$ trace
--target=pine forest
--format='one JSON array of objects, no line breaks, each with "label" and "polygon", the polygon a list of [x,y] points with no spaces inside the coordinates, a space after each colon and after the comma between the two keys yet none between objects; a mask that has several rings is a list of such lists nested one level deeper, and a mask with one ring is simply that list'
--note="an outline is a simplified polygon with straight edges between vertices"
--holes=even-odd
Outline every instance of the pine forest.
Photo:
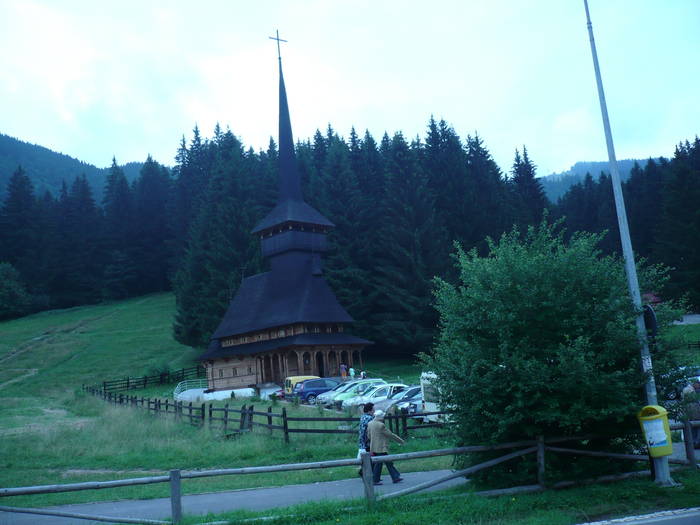
[{"label": "pine forest", "polygon": [[[58,192],[38,191],[24,167],[18,166],[8,181],[0,208],[0,319],[16,317],[32,312],[174,290],[178,309],[173,328],[177,340],[190,346],[205,346],[243,278],[265,270],[258,239],[249,232],[273,206],[277,195],[277,149],[273,140],[265,152],[246,147],[233,133],[216,127],[211,138],[204,138],[196,127],[190,140],[182,139],[172,170],[148,157],[131,183],[115,158],[97,198],[84,173],[65,181]],[[434,276],[450,281],[455,279],[454,243],[484,253],[487,238],[546,221],[559,221],[567,236],[579,231],[607,232],[600,249],[605,253],[619,253],[619,239],[610,176],[591,172],[554,202],[548,201],[525,145],[515,150],[512,165],[503,170],[494,162],[484,141],[477,135],[461,138],[448,123],[431,119],[424,138],[407,139],[400,132],[377,140],[367,132],[359,136],[353,128],[346,139],[331,128],[297,144],[297,157],[306,201],[335,223],[324,271],[339,300],[356,321],[353,333],[376,342],[378,352],[413,355],[431,347],[438,319],[433,304]],[[672,156],[635,164],[623,188],[634,249],[638,256],[671,268],[668,290],[642,290],[662,298],[685,298],[695,308],[700,308],[700,140],[678,143]]]}]

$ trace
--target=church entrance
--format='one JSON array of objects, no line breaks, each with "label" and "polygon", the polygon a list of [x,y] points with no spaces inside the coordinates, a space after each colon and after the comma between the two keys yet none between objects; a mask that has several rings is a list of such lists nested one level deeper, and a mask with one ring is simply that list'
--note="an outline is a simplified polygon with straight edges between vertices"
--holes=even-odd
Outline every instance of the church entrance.
[{"label": "church entrance", "polygon": [[319,377],[325,377],[326,375],[324,359],[323,353],[319,352],[317,353],[316,354],[316,366],[318,373]]}]

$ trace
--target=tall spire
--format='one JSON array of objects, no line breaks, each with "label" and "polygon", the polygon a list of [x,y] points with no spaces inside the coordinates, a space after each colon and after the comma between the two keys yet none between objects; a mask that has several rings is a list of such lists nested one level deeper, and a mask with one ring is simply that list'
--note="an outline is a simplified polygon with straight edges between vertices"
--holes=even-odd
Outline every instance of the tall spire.
[{"label": "tall spire", "polygon": [[262,232],[270,232],[281,225],[289,223],[297,223],[309,225],[313,227],[329,228],[334,226],[332,222],[304,201],[301,189],[301,179],[298,171],[294,147],[294,143],[281,61],[279,43],[287,41],[279,38],[279,32],[277,36],[269,38],[277,41],[279,68],[279,194],[276,206],[267,215],[251,232],[255,234]]},{"label": "tall spire", "polygon": [[293,137],[286,92],[282,68],[281,57],[279,59],[279,193],[278,202],[282,202],[286,200],[302,200],[300,177],[298,172],[295,154]]},{"label": "tall spire", "polygon": [[279,191],[278,202],[283,202],[287,200],[302,200],[301,185],[296,163],[291,123],[282,68],[280,42],[288,42],[279,38],[279,32],[277,29],[275,37],[268,37],[277,42],[279,69],[279,187]]}]

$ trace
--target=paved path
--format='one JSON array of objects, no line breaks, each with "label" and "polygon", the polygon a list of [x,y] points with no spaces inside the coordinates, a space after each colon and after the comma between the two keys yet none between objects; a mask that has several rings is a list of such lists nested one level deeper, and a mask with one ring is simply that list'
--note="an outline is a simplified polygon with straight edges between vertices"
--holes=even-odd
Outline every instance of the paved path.
[{"label": "paved path", "polygon": [[[301,485],[295,485],[183,496],[182,506],[184,514],[195,515],[203,515],[241,509],[256,511],[322,500],[344,500],[364,497],[363,484],[359,478]],[[85,504],[67,505],[53,508],[61,511],[93,515],[154,519],[166,519],[170,517],[170,502],[169,498],[146,500],[127,500]],[[87,520],[14,513],[0,512],[0,525],[85,525],[92,522]],[[404,482],[393,485],[385,471],[383,478],[384,485],[375,487],[377,493],[388,493],[446,475],[451,471],[445,470],[424,472],[411,472],[403,474]],[[439,485],[430,490],[440,490],[465,483],[465,478],[458,478]],[[11,506],[11,498],[4,498],[3,505]]]},{"label": "paved path", "polygon": [[700,508],[693,508],[691,509],[681,509],[637,516],[633,516],[611,520],[592,522],[583,525],[684,525],[698,525],[700,522]]}]

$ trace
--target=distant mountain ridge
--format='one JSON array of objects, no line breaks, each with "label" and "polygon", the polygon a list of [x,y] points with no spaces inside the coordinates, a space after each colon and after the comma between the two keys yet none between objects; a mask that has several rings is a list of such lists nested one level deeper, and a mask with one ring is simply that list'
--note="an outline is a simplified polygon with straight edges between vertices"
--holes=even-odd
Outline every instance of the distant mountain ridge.
[{"label": "distant mountain ridge", "polygon": [[[85,174],[90,185],[96,202],[101,203],[105,182],[109,168],[99,168],[64,154],[56,152],[42,146],[29,143],[0,133],[0,203],[4,198],[8,182],[12,174],[21,166],[31,180],[34,185],[36,195],[41,197],[47,190],[57,198],[64,180],[69,187],[77,176]],[[138,177],[143,162],[130,162],[122,166],[129,183]]]},{"label": "distant mountain ridge", "polygon": [[[559,173],[555,173],[538,178],[549,200],[554,203],[567,192],[570,187],[578,183],[583,181],[587,173],[590,173],[595,181],[600,177],[601,171],[609,175],[609,163],[606,161],[582,161],[574,164],[569,170]],[[635,163],[637,163],[642,167],[646,164],[647,160],[633,159],[625,159],[617,161],[620,174],[622,181],[627,180]]]}]

